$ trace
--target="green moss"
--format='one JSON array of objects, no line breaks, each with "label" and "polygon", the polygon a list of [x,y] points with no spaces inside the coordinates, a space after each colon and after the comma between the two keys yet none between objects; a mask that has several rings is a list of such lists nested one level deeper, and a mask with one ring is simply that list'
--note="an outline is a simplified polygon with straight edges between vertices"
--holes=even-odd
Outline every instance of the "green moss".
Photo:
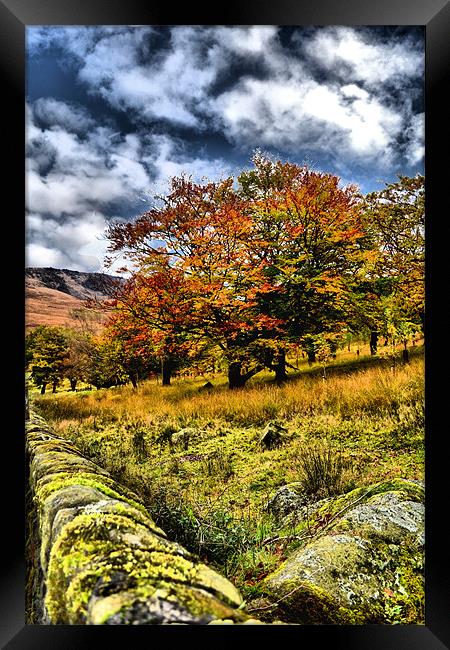
[{"label": "green moss", "polygon": [[[106,593],[114,587],[114,581],[118,575],[122,576],[120,590],[141,587],[152,593],[158,588],[167,588],[177,603],[180,592],[186,601],[186,589],[180,589],[182,585],[190,589],[214,592],[223,600],[237,600],[231,584],[202,565],[197,565],[177,551],[177,546],[169,547],[169,543],[149,533],[147,529],[121,516],[103,513],[78,516],[66,525],[52,549],[47,576],[46,607],[52,622],[86,623],[89,600],[98,586]],[[130,540],[125,538],[126,533],[135,534],[137,542],[145,543],[145,549],[126,545]],[[220,604],[220,614],[229,613],[228,608]]]},{"label": "green moss", "polygon": [[153,585],[143,585],[129,591],[119,593],[100,599],[93,600],[89,609],[89,622],[93,624],[108,624],[112,617],[124,623],[129,621],[129,612],[136,604],[141,603],[151,610],[153,605],[159,600],[170,602],[182,608],[198,621],[205,623],[214,620],[227,618],[237,622],[243,622],[248,618],[243,612],[231,609],[209,594],[182,584],[159,584],[157,588]]},{"label": "green moss", "polygon": [[50,452],[69,453],[78,458],[84,458],[72,443],[58,438],[59,439],[47,440],[38,440],[35,442],[28,441],[28,448],[32,457]]},{"label": "green moss", "polygon": [[394,624],[424,624],[424,558],[423,553],[419,552],[412,540],[405,538],[401,544],[389,544],[381,539],[373,546],[374,551],[368,558],[368,569],[376,574],[380,583],[380,601],[383,608],[383,622]]},{"label": "green moss", "polygon": [[271,616],[279,616],[282,620],[301,623],[368,624],[376,623],[421,624],[424,620],[424,594],[423,557],[417,548],[413,536],[405,536],[401,544],[385,542],[384,538],[358,541],[349,535],[341,546],[334,534],[321,538],[293,556],[262,583],[262,592],[274,606],[269,609]]},{"label": "green moss", "polygon": [[35,499],[41,509],[48,497],[54,492],[70,485],[83,485],[95,488],[107,496],[123,501],[140,511],[149,518],[147,511],[143,505],[138,501],[138,497],[125,488],[119,485],[111,478],[93,473],[87,472],[78,472],[74,474],[65,472],[58,472],[53,475],[42,484],[38,481],[35,494]]},{"label": "green moss", "polygon": [[[409,500],[415,502],[423,503],[424,499],[424,489],[422,486],[400,478],[396,478],[388,481],[383,481],[369,486],[358,488],[339,496],[327,499],[314,513],[310,518],[305,521],[300,522],[294,529],[294,533],[292,527],[286,529],[282,528],[280,533],[300,534],[306,530],[310,530],[312,534],[320,533],[322,529],[326,527],[332,518],[342,513],[342,518],[345,518],[345,513],[355,506],[360,505],[365,503],[378,494],[395,491],[402,500]],[[349,529],[351,525],[340,522],[341,530]]]},{"label": "green moss", "polygon": [[[275,593],[263,588],[262,593],[268,597],[273,606],[264,605],[264,609],[250,609],[252,614],[261,615],[264,620],[271,620],[275,617],[289,623],[306,624],[362,624],[366,622],[364,615],[347,607],[342,606],[324,589],[307,581],[294,580],[284,582],[282,592]],[[376,614],[373,618],[380,618]]]}]

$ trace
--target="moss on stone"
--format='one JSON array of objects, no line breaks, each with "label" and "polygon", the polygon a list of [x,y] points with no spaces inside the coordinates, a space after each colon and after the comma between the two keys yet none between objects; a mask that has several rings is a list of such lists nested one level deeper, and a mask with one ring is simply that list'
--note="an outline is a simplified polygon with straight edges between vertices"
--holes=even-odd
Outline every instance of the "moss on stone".
[{"label": "moss on stone", "polygon": [[[401,499],[419,503],[424,502],[424,488],[419,484],[398,478],[387,481],[383,481],[369,486],[357,488],[345,494],[323,500],[318,508],[312,507],[313,512],[311,516],[303,520],[293,528],[291,518],[287,517],[280,529],[281,533],[298,534],[307,530],[319,534],[321,529],[325,528],[334,517],[338,517],[342,512],[342,517],[355,506],[369,502],[374,496],[388,492],[396,492]],[[295,521],[295,512],[293,517]]]},{"label": "moss on stone", "polygon": [[294,553],[274,572],[263,581],[263,594],[273,606],[270,612],[290,621],[294,615],[300,623],[318,623],[317,616],[324,617],[328,623],[390,623],[423,624],[424,608],[422,536],[423,530],[423,505],[419,502],[424,490],[420,485],[396,479],[353,491],[347,495],[329,500],[315,513],[308,524],[316,533],[315,537]]},{"label": "moss on stone", "polygon": [[45,430],[43,420],[35,419],[28,426],[28,453],[31,460],[30,481],[38,514],[41,548],[41,561],[46,585],[45,606],[49,622],[63,624],[164,622],[205,623],[217,619],[246,620],[246,615],[237,609],[242,603],[241,596],[230,582],[196,560],[193,555],[177,544],[168,540],[162,530],[157,527],[136,495],[118,484],[103,470],[81,455],[75,446]]},{"label": "moss on stone", "polygon": [[[59,622],[66,620],[71,623],[86,623],[88,602],[100,582],[104,591],[108,591],[111,578],[120,573],[125,577],[127,587],[146,585],[155,589],[168,584],[176,595],[179,584],[183,584],[195,589],[209,592],[237,607],[242,601],[238,593],[230,583],[203,565],[199,565],[183,555],[183,549],[151,534],[149,530],[125,517],[108,513],[79,515],[66,525],[51,551],[47,580],[46,606],[52,621]],[[124,537],[128,533],[135,536],[134,542],[146,544],[144,548],[130,545],[131,538]]]},{"label": "moss on stone", "polygon": [[[88,616],[90,623],[95,624],[127,623],[131,622],[146,623],[171,623],[206,624],[215,620],[220,621],[226,619],[236,622],[244,622],[248,618],[243,612],[231,609],[218,600],[212,595],[200,590],[180,584],[161,584],[156,587],[152,585],[146,585],[138,587],[130,591],[125,591],[102,598],[95,598],[90,601]],[[136,610],[140,611],[140,615],[136,616]]]},{"label": "moss on stone", "polygon": [[109,477],[90,472],[80,472],[73,473],[68,472],[58,472],[54,474],[50,480],[46,480],[44,484],[37,482],[35,498],[41,508],[45,502],[46,498],[54,492],[70,485],[83,485],[93,487],[107,496],[123,501],[134,507],[148,517],[148,513],[136,495],[125,488],[117,484],[114,480]]}]

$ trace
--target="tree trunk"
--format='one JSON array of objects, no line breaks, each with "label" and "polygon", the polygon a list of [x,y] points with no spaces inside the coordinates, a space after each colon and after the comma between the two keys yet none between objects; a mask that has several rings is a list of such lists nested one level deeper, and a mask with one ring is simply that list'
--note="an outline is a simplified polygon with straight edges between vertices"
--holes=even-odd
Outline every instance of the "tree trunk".
[{"label": "tree trunk", "polygon": [[71,391],[75,391],[76,389],[77,379],[70,379],[69,382],[70,380]]},{"label": "tree trunk", "polygon": [[247,381],[256,374],[262,370],[265,366],[259,365],[255,366],[254,368],[242,374],[242,362],[230,362],[228,369],[228,373],[229,389],[238,389],[244,387]]},{"label": "tree trunk", "polygon": [[310,365],[316,361],[315,349],[311,348],[307,350],[308,364]]},{"label": "tree trunk", "polygon": [[404,363],[408,363],[409,361],[409,352],[407,348],[407,342],[408,341],[404,340],[404,348],[402,352],[402,359]]},{"label": "tree trunk", "polygon": [[46,387],[47,383],[43,383],[41,387],[41,392],[40,390],[41,395],[44,395],[46,390]]},{"label": "tree trunk", "polygon": [[52,393],[56,393],[57,386],[57,382],[53,382],[52,387]]},{"label": "tree trunk", "polygon": [[377,354],[378,336],[378,331],[374,330],[372,330],[370,334],[370,351],[371,355],[375,355]]},{"label": "tree trunk", "polygon": [[230,362],[228,369],[228,380],[230,389],[235,389],[243,387],[245,383],[241,374],[242,364],[239,362]]},{"label": "tree trunk", "polygon": [[172,362],[170,358],[166,358],[161,360],[162,383],[163,386],[169,386],[171,383],[172,370],[173,366]]},{"label": "tree trunk", "polygon": [[275,372],[275,380],[277,384],[281,384],[285,381],[287,377],[286,366],[286,354],[284,349],[280,349],[275,358],[274,368]]}]

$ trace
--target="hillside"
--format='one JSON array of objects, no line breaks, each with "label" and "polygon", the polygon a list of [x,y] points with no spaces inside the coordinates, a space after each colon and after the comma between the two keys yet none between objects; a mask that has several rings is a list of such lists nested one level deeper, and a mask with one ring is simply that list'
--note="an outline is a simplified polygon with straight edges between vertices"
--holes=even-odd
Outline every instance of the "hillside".
[{"label": "hillside", "polygon": [[116,282],[122,279],[101,273],[86,273],[66,269],[44,268],[26,268],[25,273],[25,325],[27,330],[40,325],[72,325],[74,320],[73,310],[83,309],[85,299],[96,299],[103,300],[108,298]]}]

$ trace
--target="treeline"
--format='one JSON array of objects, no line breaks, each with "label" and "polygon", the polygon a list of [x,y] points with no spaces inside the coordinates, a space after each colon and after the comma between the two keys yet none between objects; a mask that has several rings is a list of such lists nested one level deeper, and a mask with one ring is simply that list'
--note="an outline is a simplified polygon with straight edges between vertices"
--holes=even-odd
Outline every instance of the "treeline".
[{"label": "treeline", "polygon": [[289,352],[294,348],[302,350],[310,361],[330,357],[352,335],[368,332],[372,354],[376,354],[380,335],[405,345],[424,328],[424,176],[402,177],[382,190],[362,196],[354,185],[341,187],[337,176],[311,170],[305,166],[273,160],[257,151],[252,168],[224,181],[195,183],[187,177],[173,177],[169,193],[156,199],[154,206],[133,221],[113,224],[107,230],[110,263],[116,255],[131,261],[127,280],[104,308],[110,313],[102,341],[120,351],[122,368],[134,385],[150,371],[160,370],[166,385],[176,370],[212,362],[226,366],[230,388],[238,388],[263,369],[271,370],[279,384],[287,378]]}]

